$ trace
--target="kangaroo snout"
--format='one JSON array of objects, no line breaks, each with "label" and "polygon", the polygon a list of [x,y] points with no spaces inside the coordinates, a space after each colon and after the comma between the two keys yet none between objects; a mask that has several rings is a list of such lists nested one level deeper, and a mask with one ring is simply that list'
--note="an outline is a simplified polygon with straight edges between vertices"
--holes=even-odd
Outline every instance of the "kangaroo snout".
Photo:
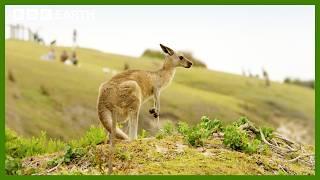
[{"label": "kangaroo snout", "polygon": [[185,68],[189,68],[194,64],[192,62],[187,62],[187,66],[186,64]]}]

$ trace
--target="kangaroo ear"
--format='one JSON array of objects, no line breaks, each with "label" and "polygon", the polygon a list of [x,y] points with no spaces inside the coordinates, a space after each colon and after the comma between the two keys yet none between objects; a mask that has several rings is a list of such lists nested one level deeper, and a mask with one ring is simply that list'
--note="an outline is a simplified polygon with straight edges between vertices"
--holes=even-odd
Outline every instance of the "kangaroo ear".
[{"label": "kangaroo ear", "polygon": [[174,54],[174,51],[168,47],[164,46],[165,45],[160,44],[161,49],[162,47],[163,52],[164,52],[171,56]]}]

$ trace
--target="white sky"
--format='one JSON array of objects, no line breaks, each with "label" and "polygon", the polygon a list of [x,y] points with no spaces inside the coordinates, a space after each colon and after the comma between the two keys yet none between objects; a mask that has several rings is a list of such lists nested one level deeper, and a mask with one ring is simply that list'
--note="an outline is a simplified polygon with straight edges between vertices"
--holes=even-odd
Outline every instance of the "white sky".
[{"label": "white sky", "polygon": [[297,5],[287,6],[283,5],[277,6],[251,6],[241,5],[189,6],[137,6],[73,6],[5,6],[6,39],[9,35],[8,24],[22,24],[40,33],[47,43],[53,39],[57,40],[58,45],[72,46],[72,32],[74,28],[78,30],[78,46],[93,48],[108,52],[139,57],[146,48],[159,49],[159,43],[163,43],[174,49],[191,51],[196,57],[204,61],[210,69],[240,74],[242,70],[250,71],[254,74],[261,73],[262,66],[266,69],[273,80],[281,80],[287,76],[305,79],[314,79],[315,73],[315,6],[303,6]]}]

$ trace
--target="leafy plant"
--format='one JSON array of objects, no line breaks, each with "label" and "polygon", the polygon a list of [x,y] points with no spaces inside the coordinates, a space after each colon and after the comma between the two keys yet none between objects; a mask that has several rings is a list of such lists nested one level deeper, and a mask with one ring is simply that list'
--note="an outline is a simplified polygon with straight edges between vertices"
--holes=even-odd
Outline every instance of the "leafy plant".
[{"label": "leafy plant", "polygon": [[[238,151],[242,151],[250,154],[258,152],[265,153],[268,151],[268,147],[261,144],[261,137],[259,132],[252,132],[252,135],[249,137],[248,133],[244,130],[240,128],[242,124],[243,125],[246,124],[251,124],[251,122],[245,117],[241,117],[240,119],[235,122],[231,125],[227,126],[224,131],[224,138],[223,142],[226,146],[230,148]],[[271,128],[262,128],[262,131],[266,137],[266,138],[270,139],[273,138],[273,129]]]},{"label": "leafy plant", "polygon": [[48,168],[50,168],[54,167],[63,162],[64,159],[60,157],[61,158],[55,158],[51,160],[50,159],[47,163]]},{"label": "leafy plant", "polygon": [[180,134],[185,135],[190,129],[189,125],[187,123],[183,122],[179,122],[177,125],[177,130]]},{"label": "leafy plant", "polygon": [[21,170],[20,170],[22,166],[21,164],[21,160],[18,158],[14,158],[8,155],[6,155],[5,164],[5,171],[7,175],[19,175],[21,174]]},{"label": "leafy plant", "polygon": [[205,129],[211,133],[216,132],[222,130],[222,124],[220,120],[216,119],[210,120],[212,119],[210,119],[206,116],[202,116],[201,119],[201,121],[199,125],[201,129],[202,128]]},{"label": "leafy plant", "polygon": [[74,140],[70,142],[71,146],[76,147],[85,147],[91,145],[96,145],[102,143],[106,138],[106,134],[105,129],[101,127],[97,127],[91,126],[88,131],[87,131],[83,137],[78,140]]},{"label": "leafy plant", "polygon": [[123,161],[131,160],[132,156],[131,155],[128,151],[121,149],[117,149],[116,152],[116,157]]},{"label": "leafy plant", "polygon": [[55,152],[63,149],[65,145],[64,143],[58,140],[56,140],[48,139],[45,132],[41,132],[41,133],[39,137],[25,138],[20,137],[14,132],[6,128],[5,133],[5,150],[7,155],[9,155],[14,158],[22,158],[28,156],[36,155],[39,154]]},{"label": "leafy plant", "polygon": [[203,129],[200,129],[195,128],[191,129],[186,135],[185,138],[190,145],[195,146],[202,146],[204,145],[204,141],[206,140],[208,136],[208,132]]},{"label": "leafy plant", "polygon": [[167,135],[172,135],[175,129],[175,128],[174,124],[170,121],[169,121],[165,123],[163,129],[164,133]]},{"label": "leafy plant", "polygon": [[244,150],[245,152],[250,154],[255,153],[257,152],[260,147],[261,143],[261,141],[257,139],[252,140],[254,141],[249,142]]},{"label": "leafy plant", "polygon": [[226,146],[232,148],[230,149],[238,150],[242,150],[246,149],[247,146],[249,141],[247,134],[243,131],[239,129],[235,126],[234,125],[230,125],[225,128],[224,134],[224,138],[223,142]]},{"label": "leafy plant", "polygon": [[247,123],[249,123],[249,119],[248,121],[247,117],[240,117],[240,118],[232,124],[237,127],[238,127]]},{"label": "leafy plant", "polygon": [[53,159],[49,161],[48,160],[47,166],[50,168],[58,165],[63,163],[68,164],[74,160],[74,159],[82,157],[86,153],[86,149],[84,148],[73,148],[69,145],[67,145],[65,149],[65,150],[64,154],[60,157]]},{"label": "leafy plant", "polygon": [[[262,127],[261,130],[264,135],[265,139],[269,141],[270,140],[275,136],[273,135],[274,129],[267,127]],[[256,135],[259,137],[257,138],[261,140],[261,135],[260,134]]]},{"label": "leafy plant", "polygon": [[161,131],[160,131],[156,134],[155,138],[156,136],[156,139],[163,139],[165,136],[163,132]]},{"label": "leafy plant", "polygon": [[[96,145],[104,141],[105,137],[105,129],[98,127],[94,127],[92,126],[86,133],[83,137],[78,140],[74,140],[69,143],[65,143],[59,140],[52,139],[48,139],[47,135],[43,132],[37,137],[28,138],[24,138],[19,136],[14,132],[7,128],[5,131],[5,152],[8,157],[8,167],[13,167],[12,164],[13,160],[19,160],[25,157],[42,154],[55,152],[65,150],[65,156],[63,160],[67,162],[68,160],[73,158],[74,156],[81,155],[81,151],[86,150],[83,148],[92,145]],[[47,165],[53,165],[58,162],[51,162]]]},{"label": "leafy plant", "polygon": [[141,139],[146,138],[148,136],[148,132],[144,129],[143,130],[142,128],[141,133],[138,138]]},{"label": "leafy plant", "polygon": [[216,119],[210,119],[206,116],[202,116],[201,119],[200,123],[195,126],[191,128],[185,123],[180,122],[178,125],[178,132],[182,134],[187,142],[191,145],[194,146],[202,146],[204,145],[204,141],[209,138],[212,134],[214,132],[220,131],[222,128],[222,126],[221,121],[220,121]]},{"label": "leafy plant", "polygon": [[85,150],[84,148],[73,148],[69,145],[68,145],[65,150],[65,152],[63,158],[63,162],[68,163],[72,161],[73,159],[78,158],[84,155],[86,151]]},{"label": "leafy plant", "polygon": [[161,139],[165,137],[166,136],[171,135],[173,134],[175,130],[175,126],[174,125],[171,121],[167,121],[164,125],[165,126],[161,129],[160,129],[159,133],[156,134],[156,138],[159,139]]}]

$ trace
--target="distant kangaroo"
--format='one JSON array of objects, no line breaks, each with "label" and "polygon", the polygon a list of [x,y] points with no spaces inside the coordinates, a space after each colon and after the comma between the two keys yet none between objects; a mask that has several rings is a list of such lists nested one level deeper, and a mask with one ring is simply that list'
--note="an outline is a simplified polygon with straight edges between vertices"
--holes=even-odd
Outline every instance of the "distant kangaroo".
[{"label": "distant kangaroo", "polygon": [[[161,69],[156,71],[128,70],[116,75],[110,80],[102,84],[99,89],[99,95],[97,104],[98,114],[100,120],[105,128],[110,132],[109,136],[111,151],[113,151],[115,137],[126,140],[133,140],[137,138],[139,112],[141,105],[151,97],[154,99],[154,107],[148,111],[157,119],[157,124],[159,128],[160,100],[160,91],[169,85],[174,76],[176,67],[182,67],[189,68],[193,65],[191,61],[181,55],[176,54],[172,49],[161,44],[160,46],[165,54],[165,60]],[[116,127],[116,122],[126,122],[128,119],[129,123],[129,137],[120,129]],[[110,158],[109,167],[109,173],[111,173],[112,169],[111,159]]]}]

